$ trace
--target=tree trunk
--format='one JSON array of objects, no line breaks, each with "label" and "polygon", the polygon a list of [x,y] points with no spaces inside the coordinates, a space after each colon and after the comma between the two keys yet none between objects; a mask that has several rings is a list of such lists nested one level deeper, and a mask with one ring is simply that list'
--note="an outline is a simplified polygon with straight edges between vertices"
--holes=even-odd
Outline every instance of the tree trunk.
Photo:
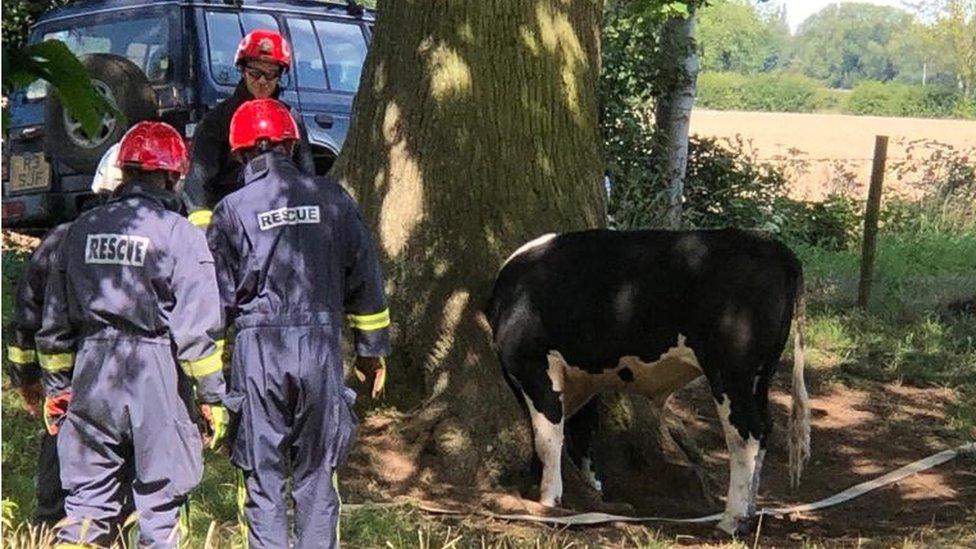
[{"label": "tree trunk", "polygon": [[662,36],[663,49],[667,65],[682,68],[677,73],[675,83],[666,94],[658,99],[656,105],[656,130],[658,145],[654,158],[663,163],[662,171],[668,191],[668,206],[667,223],[669,228],[680,229],[682,224],[682,209],[684,182],[687,166],[690,119],[696,91],[696,83],[700,65],[695,39],[695,16],[693,11],[687,18],[672,18],[665,23]]},{"label": "tree trunk", "polygon": [[530,453],[529,429],[501,376],[481,310],[490,294],[493,279],[505,258],[521,244],[541,234],[602,226],[606,220],[599,146],[597,83],[600,69],[599,37],[603,4],[600,0],[459,2],[440,0],[380,0],[374,42],[368,55],[348,137],[333,171],[360,203],[384,261],[394,325],[394,352],[390,362],[390,395],[401,407],[422,404],[414,415],[415,437],[441,465],[428,468],[432,480],[471,485],[474,479],[492,481],[515,464],[523,468]]}]

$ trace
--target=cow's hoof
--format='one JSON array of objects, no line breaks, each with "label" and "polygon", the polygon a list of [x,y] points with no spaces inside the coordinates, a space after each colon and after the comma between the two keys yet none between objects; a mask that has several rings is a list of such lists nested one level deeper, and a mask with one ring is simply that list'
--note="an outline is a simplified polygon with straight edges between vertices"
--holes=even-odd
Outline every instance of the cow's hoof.
[{"label": "cow's hoof", "polygon": [[541,498],[539,502],[542,506],[552,508],[560,508],[562,503],[560,498]]},{"label": "cow's hoof", "polygon": [[736,517],[724,516],[715,528],[730,536],[735,537],[745,536],[752,531],[754,521],[746,517]]}]

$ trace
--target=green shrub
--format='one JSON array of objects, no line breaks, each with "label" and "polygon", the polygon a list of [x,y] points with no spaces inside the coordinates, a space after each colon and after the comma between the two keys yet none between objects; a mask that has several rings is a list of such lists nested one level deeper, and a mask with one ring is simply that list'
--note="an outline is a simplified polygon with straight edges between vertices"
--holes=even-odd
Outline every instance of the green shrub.
[{"label": "green shrub", "polygon": [[821,87],[816,89],[811,105],[812,112],[819,112],[838,113],[844,111],[846,107],[846,102],[849,95],[849,91]]},{"label": "green shrub", "polygon": [[974,94],[967,100],[963,99],[958,101],[952,114],[953,117],[957,118],[976,119],[976,94]]},{"label": "green shrub", "polygon": [[813,80],[801,75],[786,73],[767,73],[750,76],[725,72],[713,72],[699,74],[697,102],[700,107],[724,110],[744,110],[782,112],[810,112],[815,108],[818,84]]},{"label": "green shrub", "polygon": [[777,199],[784,194],[787,182],[783,174],[770,164],[758,161],[755,154],[741,139],[722,144],[713,138],[694,137],[689,143],[689,154],[685,186],[684,219],[688,225],[696,227],[728,227],[757,228],[776,231],[774,212]]},{"label": "green shrub", "polygon": [[743,99],[748,110],[753,110],[779,112],[809,112],[813,110],[814,100],[818,84],[813,80],[802,75],[785,73],[765,73],[749,78],[742,89]]},{"label": "green shrub", "polygon": [[777,210],[782,220],[778,233],[790,242],[800,242],[824,249],[837,251],[850,249],[856,246],[860,238],[861,221],[863,216],[861,204],[851,197],[834,193],[821,202],[802,202],[783,197],[777,201]]},{"label": "green shrub", "polygon": [[882,115],[886,113],[892,100],[891,95],[891,88],[880,82],[870,81],[866,81],[857,85],[851,93],[846,105],[849,112],[862,115]]},{"label": "green shrub", "polygon": [[748,77],[739,73],[725,72],[707,72],[699,75],[697,82],[697,94],[696,99],[697,105],[705,108],[721,110],[735,110],[743,108],[742,90]]},{"label": "green shrub", "polygon": [[852,90],[846,109],[853,114],[885,116],[933,117],[947,117],[954,116],[963,100],[954,90],[938,86],[920,86],[889,82],[864,81],[860,83]]}]

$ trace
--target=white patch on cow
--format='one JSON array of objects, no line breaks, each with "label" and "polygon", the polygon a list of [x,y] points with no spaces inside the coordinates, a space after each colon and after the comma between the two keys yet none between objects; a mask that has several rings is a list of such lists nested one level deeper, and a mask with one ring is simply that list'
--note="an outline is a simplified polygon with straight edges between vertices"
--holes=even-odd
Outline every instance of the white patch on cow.
[{"label": "white patch on cow", "polygon": [[508,257],[504,263],[503,266],[519,255],[524,253],[530,250],[544,245],[557,236],[557,233],[548,233],[524,244]]},{"label": "white patch on cow", "polygon": [[540,503],[547,506],[556,507],[560,505],[562,493],[561,458],[563,443],[563,419],[557,425],[549,421],[544,414],[537,410],[528,396],[523,393],[530,415],[534,434],[535,450],[543,466],[543,471],[540,492]]},{"label": "white patch on cow", "polygon": [[757,464],[760,452],[760,442],[750,435],[744,441],[735,426],[731,422],[731,400],[724,394],[722,402],[717,402],[718,415],[724,431],[730,459],[730,480],[725,511],[717,527],[730,535],[737,534],[742,521],[751,517],[751,512],[755,507],[753,487],[759,488],[755,476],[758,472]]},{"label": "white patch on cow", "polygon": [[[702,370],[694,351],[685,344],[685,337],[679,334],[676,344],[660,356],[658,360],[650,363],[641,361],[637,356],[626,356],[621,358],[616,366],[604,370],[598,373],[593,373],[567,363],[559,351],[553,350],[548,353],[550,378],[554,378],[554,370],[562,369],[562,379],[563,405],[565,417],[571,417],[595,395],[602,392],[617,391],[643,395],[662,406],[670,395],[702,374]],[[632,381],[624,381],[620,374],[624,369],[628,369],[633,377]]]},{"label": "white patch on cow", "polygon": [[592,460],[588,457],[583,457],[581,460],[581,465],[580,469],[585,478],[595,490],[602,493],[602,482],[597,478],[594,469],[593,471]]}]

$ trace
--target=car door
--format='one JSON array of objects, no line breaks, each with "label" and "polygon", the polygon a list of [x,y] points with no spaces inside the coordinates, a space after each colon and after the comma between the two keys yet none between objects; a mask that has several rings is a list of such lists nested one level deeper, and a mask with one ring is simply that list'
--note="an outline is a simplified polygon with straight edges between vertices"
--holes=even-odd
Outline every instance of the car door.
[{"label": "car door", "polygon": [[319,18],[294,15],[285,17],[286,23],[293,48],[294,81],[297,87],[300,110],[316,154],[316,168],[321,173],[330,167],[335,155],[340,151],[348,131],[353,102],[358,86],[367,49],[367,39],[362,21],[326,18]]}]

